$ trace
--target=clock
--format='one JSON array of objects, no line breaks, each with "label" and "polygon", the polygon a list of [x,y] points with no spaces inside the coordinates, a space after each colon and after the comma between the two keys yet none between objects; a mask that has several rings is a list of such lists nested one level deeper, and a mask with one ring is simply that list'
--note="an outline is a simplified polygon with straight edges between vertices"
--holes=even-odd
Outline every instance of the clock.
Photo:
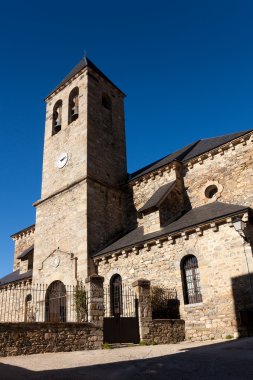
[{"label": "clock", "polygon": [[60,154],[56,160],[56,167],[60,169],[64,167],[67,163],[69,158],[68,155],[68,153],[64,152]]}]

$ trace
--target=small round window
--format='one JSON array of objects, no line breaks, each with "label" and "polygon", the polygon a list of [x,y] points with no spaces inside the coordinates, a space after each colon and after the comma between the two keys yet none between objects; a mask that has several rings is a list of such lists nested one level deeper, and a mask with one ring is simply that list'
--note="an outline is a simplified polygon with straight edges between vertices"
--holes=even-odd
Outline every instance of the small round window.
[{"label": "small round window", "polygon": [[205,191],[205,196],[209,199],[213,198],[218,191],[218,189],[216,185],[211,185],[207,187]]}]

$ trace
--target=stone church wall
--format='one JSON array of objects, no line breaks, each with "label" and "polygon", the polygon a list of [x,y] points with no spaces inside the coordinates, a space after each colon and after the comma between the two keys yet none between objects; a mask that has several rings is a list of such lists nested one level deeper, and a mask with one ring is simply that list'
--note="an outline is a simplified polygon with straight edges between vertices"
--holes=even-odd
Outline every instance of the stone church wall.
[{"label": "stone church wall", "polygon": [[[107,286],[112,276],[117,273],[121,275],[123,283],[132,287],[132,283],[141,277],[151,281],[151,285],[162,286],[169,289],[175,287],[180,304],[180,317],[186,322],[186,339],[198,340],[224,337],[228,335],[236,335],[238,331],[238,318],[235,311],[236,308],[232,286],[232,279],[236,276],[248,276],[248,270],[253,273],[253,263],[251,247],[247,244],[246,249],[248,264],[244,253],[244,242],[237,232],[227,224],[219,225],[219,230],[215,233],[211,228],[204,230],[203,235],[190,234],[188,240],[181,237],[175,240],[175,245],[165,241],[160,248],[158,244],[151,245],[149,252],[145,247],[136,252],[131,252],[127,255],[121,255],[98,262],[98,274],[105,277],[105,286]],[[195,255],[198,261],[200,276],[200,283],[203,303],[185,305],[184,300],[180,265],[182,258],[190,254]],[[245,285],[244,292],[249,293],[249,287]]]},{"label": "stone church wall", "polygon": [[[243,205],[253,207],[253,153],[252,155],[253,144],[250,139],[245,142],[240,143],[213,156],[211,156],[197,163],[185,170],[184,177],[184,181],[192,208],[194,208],[214,200],[217,200],[221,202]],[[208,199],[205,195],[205,189],[213,183],[218,187],[218,195],[211,199]]]}]

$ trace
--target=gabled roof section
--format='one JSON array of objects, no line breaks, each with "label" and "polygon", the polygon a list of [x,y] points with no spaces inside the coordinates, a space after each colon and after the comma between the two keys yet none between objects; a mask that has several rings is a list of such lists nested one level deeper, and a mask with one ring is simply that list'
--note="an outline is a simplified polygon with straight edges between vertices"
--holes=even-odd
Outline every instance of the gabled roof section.
[{"label": "gabled roof section", "polygon": [[168,195],[174,188],[176,183],[176,181],[173,181],[160,187],[151,197],[144,205],[144,206],[139,209],[138,212],[146,212],[154,208],[157,208]]},{"label": "gabled roof section", "polygon": [[0,286],[11,283],[19,281],[26,279],[32,278],[32,269],[27,271],[27,272],[20,274],[20,270],[19,269],[11,273],[0,279]]},{"label": "gabled roof section", "polygon": [[184,162],[218,147],[228,142],[236,139],[245,135],[253,130],[253,129],[239,132],[225,135],[207,139],[199,140],[157,161],[129,175],[129,180],[130,182],[142,176],[158,169],[171,163],[175,161],[179,161]]},{"label": "gabled roof section", "polygon": [[18,259],[24,259],[32,252],[33,252],[34,249],[34,245],[31,246],[22,252],[17,258]]},{"label": "gabled roof section", "polygon": [[153,239],[156,239],[165,235],[174,234],[195,227],[214,221],[224,219],[229,216],[234,216],[248,211],[251,209],[245,206],[218,202],[213,202],[208,204],[201,206],[191,210],[185,214],[176,221],[158,231],[144,235],[144,231],[143,227],[139,227],[133,230],[115,242],[94,255],[94,257],[98,256],[130,247],[134,245],[143,243]]},{"label": "gabled roof section", "polygon": [[100,70],[99,70],[95,64],[86,57],[85,57],[81,59],[81,60],[67,75],[59,84],[54,90],[50,92],[46,99],[61,87],[65,85],[68,81],[82,70],[87,67],[89,67],[93,69],[95,71],[102,77],[105,79],[121,92],[124,96],[125,95],[106,75]]},{"label": "gabled roof section", "polygon": [[188,154],[184,156],[183,161],[186,161],[197,156],[216,148],[231,141],[243,136],[244,135],[248,133],[253,130],[245,130],[247,131],[242,131],[237,133],[229,134],[212,138],[204,139],[199,141],[191,150]]},{"label": "gabled roof section", "polygon": [[154,162],[154,163],[147,166],[131,174],[129,178],[130,181],[135,180],[135,179],[155,170],[163,166],[165,166],[175,161],[181,161],[186,154],[199,142],[197,141],[171,154],[170,154],[159,160]]},{"label": "gabled roof section", "polygon": [[27,232],[31,230],[34,230],[35,228],[35,224],[31,225],[15,233],[10,236],[12,238],[16,237],[16,236]]}]

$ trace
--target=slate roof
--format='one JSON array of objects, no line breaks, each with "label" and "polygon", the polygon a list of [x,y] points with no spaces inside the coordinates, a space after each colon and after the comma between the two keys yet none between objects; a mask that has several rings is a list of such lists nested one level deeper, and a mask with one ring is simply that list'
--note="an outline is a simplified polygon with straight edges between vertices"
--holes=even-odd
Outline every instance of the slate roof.
[{"label": "slate roof", "polygon": [[32,278],[32,269],[29,270],[25,273],[20,274],[20,270],[19,269],[11,273],[0,279],[0,286],[11,283],[19,281],[26,279]]},{"label": "slate roof", "polygon": [[174,187],[176,183],[176,181],[173,181],[160,187],[151,197],[144,205],[144,206],[139,209],[138,212],[145,212],[149,210],[158,206],[168,194]]},{"label": "slate roof", "polygon": [[174,161],[178,161],[185,162],[190,159],[209,151],[218,147],[226,143],[244,135],[252,131],[253,129],[249,130],[243,131],[236,133],[234,133],[207,139],[199,140],[171,154],[170,154],[163,158],[129,175],[129,180],[131,181],[148,173],[158,169],[171,163]]},{"label": "slate roof", "polygon": [[148,234],[144,235],[144,231],[143,227],[139,227],[133,230],[112,244],[95,254],[94,257],[102,255],[111,252],[126,248],[136,244],[145,242],[153,239],[158,238],[164,235],[172,234],[178,232],[194,227],[198,226],[207,222],[214,221],[226,217],[239,214],[250,210],[248,207],[240,205],[221,203],[223,202],[214,202],[201,206],[191,210],[185,214],[177,220],[167,226],[163,228],[158,231]]},{"label": "slate roof", "polygon": [[182,160],[185,155],[199,142],[197,141],[173,153],[168,155],[161,159],[131,174],[129,179],[132,180],[157,169],[161,167],[169,164],[173,162],[174,161],[178,161]]},{"label": "slate roof", "polygon": [[17,258],[18,259],[23,259],[31,253],[34,249],[34,245],[31,246],[21,253]]},{"label": "slate roof", "polygon": [[104,78],[116,88],[121,92],[123,93],[110,79],[105,76],[102,71],[98,69],[96,65],[86,57],[85,57],[81,59],[81,60],[67,75],[58,85],[53,91],[51,91],[47,97],[48,97],[52,94],[62,86],[66,84],[71,78],[77,74],[83,69],[88,66],[98,73],[98,74]]}]

